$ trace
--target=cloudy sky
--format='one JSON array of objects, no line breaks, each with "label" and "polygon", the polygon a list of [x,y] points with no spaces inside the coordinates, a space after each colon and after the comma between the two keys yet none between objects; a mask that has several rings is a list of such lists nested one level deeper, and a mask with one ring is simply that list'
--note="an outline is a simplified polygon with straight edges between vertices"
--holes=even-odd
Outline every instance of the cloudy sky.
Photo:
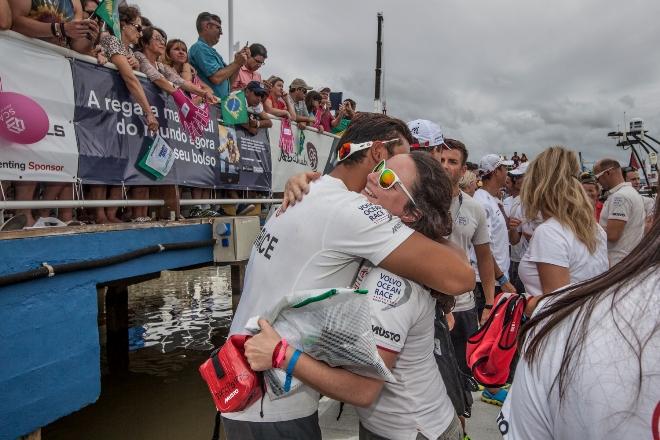
[{"label": "cloudy sky", "polygon": [[[275,73],[288,83],[297,76],[305,79],[311,86],[328,86],[358,101],[358,110],[373,111],[376,28],[376,12],[384,12],[384,52],[385,86],[388,114],[407,120],[425,118],[438,122],[447,136],[465,141],[474,160],[490,151],[510,155],[515,151],[533,155],[547,146],[560,143],[582,152],[587,162],[609,155],[627,163],[630,152],[619,149],[606,133],[623,126],[623,118],[642,117],[651,134],[660,135],[660,0],[555,0],[551,2],[536,0],[408,0],[404,1],[336,0],[331,2],[280,0],[236,0],[234,10],[234,40],[260,43],[266,46],[270,54],[262,73],[265,78]],[[206,10],[217,13],[223,18],[225,34],[216,48],[228,59],[227,1],[192,0],[188,2],[169,0],[139,0],[142,13],[167,31],[170,38],[179,37],[192,44],[196,39],[194,24],[197,13]]]}]

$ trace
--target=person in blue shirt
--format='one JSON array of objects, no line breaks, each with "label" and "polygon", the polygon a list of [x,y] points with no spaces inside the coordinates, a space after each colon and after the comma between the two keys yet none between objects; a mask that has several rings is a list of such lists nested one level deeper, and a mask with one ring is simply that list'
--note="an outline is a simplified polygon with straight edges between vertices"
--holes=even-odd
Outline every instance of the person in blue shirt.
[{"label": "person in blue shirt", "polygon": [[196,23],[199,39],[190,47],[189,54],[190,64],[196,69],[201,79],[214,90],[214,95],[224,100],[229,94],[231,81],[246,62],[250,55],[247,47],[235,54],[233,62],[227,65],[221,55],[213,48],[219,41],[222,31],[221,17],[207,12],[201,12],[197,18]]}]

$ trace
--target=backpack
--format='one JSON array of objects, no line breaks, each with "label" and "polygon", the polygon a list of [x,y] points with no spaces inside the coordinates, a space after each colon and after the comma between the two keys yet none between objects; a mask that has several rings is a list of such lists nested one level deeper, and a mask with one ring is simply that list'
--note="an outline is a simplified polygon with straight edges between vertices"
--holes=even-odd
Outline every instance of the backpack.
[{"label": "backpack", "polygon": [[501,387],[505,384],[509,375],[512,361],[516,353],[518,333],[522,322],[526,302],[526,298],[522,295],[504,292],[496,297],[496,304],[491,313],[490,317],[478,331],[468,338],[466,353],[466,361],[477,381],[487,387]]}]

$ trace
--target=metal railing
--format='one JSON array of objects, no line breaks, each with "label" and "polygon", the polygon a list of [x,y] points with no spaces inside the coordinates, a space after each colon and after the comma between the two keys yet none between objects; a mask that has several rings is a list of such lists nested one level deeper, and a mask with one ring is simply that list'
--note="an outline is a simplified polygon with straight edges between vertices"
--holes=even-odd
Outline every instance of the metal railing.
[{"label": "metal railing", "polygon": [[[19,201],[0,201],[0,210],[35,209],[60,208],[89,208],[112,207],[138,207],[147,206],[152,207],[165,206],[165,200],[148,199],[150,200],[41,200]],[[179,201],[179,206],[187,206],[208,204],[211,205],[223,205],[256,204],[260,203],[271,204],[275,204],[282,203],[282,199],[183,199]]]}]

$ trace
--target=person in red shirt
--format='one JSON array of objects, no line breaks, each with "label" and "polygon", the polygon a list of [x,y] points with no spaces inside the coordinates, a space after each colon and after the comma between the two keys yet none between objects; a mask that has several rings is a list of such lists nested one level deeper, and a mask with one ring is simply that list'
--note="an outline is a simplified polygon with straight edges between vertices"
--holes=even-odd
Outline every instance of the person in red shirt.
[{"label": "person in red shirt", "polygon": [[594,207],[595,216],[597,221],[599,221],[601,212],[603,207],[603,202],[599,201],[600,192],[600,188],[594,176],[589,172],[584,172],[580,177],[580,181]]}]

